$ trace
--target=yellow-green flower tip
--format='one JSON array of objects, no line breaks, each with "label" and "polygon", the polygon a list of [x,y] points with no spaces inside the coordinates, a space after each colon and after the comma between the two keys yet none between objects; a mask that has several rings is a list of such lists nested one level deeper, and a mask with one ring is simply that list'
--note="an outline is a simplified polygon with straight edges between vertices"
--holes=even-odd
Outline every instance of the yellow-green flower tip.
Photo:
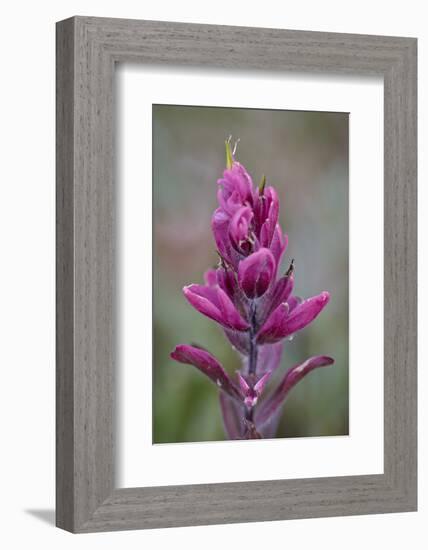
[{"label": "yellow-green flower tip", "polygon": [[230,143],[230,138],[226,140],[225,141],[226,163],[227,170],[228,168],[229,170],[232,166],[233,162],[233,156]]}]

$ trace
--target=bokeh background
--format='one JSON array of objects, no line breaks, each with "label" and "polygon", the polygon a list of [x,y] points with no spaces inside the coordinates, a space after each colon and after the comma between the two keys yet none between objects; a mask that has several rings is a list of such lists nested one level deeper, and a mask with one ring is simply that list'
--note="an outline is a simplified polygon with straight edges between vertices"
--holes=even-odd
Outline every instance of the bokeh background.
[{"label": "bokeh background", "polygon": [[289,245],[283,261],[283,269],[287,268],[291,258],[295,258],[295,294],[306,298],[327,289],[332,296],[329,305],[315,321],[286,344],[278,377],[288,368],[312,355],[325,354],[336,358],[333,366],[313,371],[291,391],[284,405],[277,437],[331,436],[348,435],[348,113],[291,111],[163,105],[153,105],[153,150],[154,278],[153,443],[225,440],[216,387],[194,367],[173,362],[168,355],[176,344],[196,342],[210,350],[231,374],[239,367],[239,358],[227,342],[220,327],[194,310],[183,297],[183,285],[202,281],[204,271],[218,262],[210,227],[211,214],[216,207],[216,180],[221,176],[225,164],[224,141],[229,135],[240,139],[236,157],[249,171],[256,186],[264,173],[268,184],[276,186],[280,199],[280,221],[289,238]]}]

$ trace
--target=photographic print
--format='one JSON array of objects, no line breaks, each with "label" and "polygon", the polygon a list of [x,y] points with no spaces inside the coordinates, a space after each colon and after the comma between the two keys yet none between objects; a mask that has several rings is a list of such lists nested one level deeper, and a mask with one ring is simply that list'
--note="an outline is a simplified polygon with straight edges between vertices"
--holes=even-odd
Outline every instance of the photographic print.
[{"label": "photographic print", "polygon": [[349,431],[348,344],[348,169],[349,113],[164,105],[153,105],[153,343],[153,443],[168,443],[348,435]]}]

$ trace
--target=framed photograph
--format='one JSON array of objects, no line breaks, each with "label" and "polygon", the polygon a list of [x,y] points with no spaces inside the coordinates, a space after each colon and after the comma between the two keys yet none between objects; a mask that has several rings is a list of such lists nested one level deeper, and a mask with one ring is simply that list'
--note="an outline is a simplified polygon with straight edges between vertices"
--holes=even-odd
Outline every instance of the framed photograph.
[{"label": "framed photograph", "polygon": [[57,525],[71,533],[410,511],[417,509],[416,232],[416,39],[84,17],[75,17],[57,23]]}]

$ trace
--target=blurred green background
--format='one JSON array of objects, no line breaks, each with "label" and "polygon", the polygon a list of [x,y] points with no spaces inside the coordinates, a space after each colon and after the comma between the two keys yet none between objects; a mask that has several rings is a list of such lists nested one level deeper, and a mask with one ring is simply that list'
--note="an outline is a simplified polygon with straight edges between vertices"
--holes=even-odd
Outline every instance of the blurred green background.
[{"label": "blurred green background", "polygon": [[196,342],[211,351],[231,374],[239,367],[239,358],[227,342],[219,326],[194,310],[183,297],[182,286],[202,282],[204,270],[218,263],[210,227],[211,214],[216,207],[217,181],[225,167],[224,140],[230,135],[240,139],[236,157],[249,171],[256,186],[264,173],[268,183],[276,187],[280,198],[280,221],[289,238],[289,246],[283,261],[283,269],[287,268],[291,258],[295,258],[295,294],[305,298],[327,289],[331,295],[330,303],[320,316],[290,342],[286,342],[279,377],[288,368],[312,355],[325,354],[336,358],[333,366],[313,371],[291,391],[284,405],[277,437],[331,436],[348,434],[348,113],[339,113],[153,105],[153,150],[154,280],[153,443],[205,441],[225,439],[219,406],[217,388],[194,367],[177,363],[168,357],[175,344]]}]

